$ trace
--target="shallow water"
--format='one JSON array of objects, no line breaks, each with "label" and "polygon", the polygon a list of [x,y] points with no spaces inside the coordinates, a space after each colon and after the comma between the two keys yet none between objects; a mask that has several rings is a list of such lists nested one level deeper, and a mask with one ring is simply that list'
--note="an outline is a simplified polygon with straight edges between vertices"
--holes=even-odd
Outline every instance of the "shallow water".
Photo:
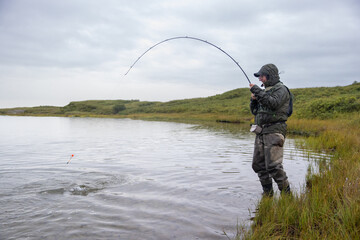
[{"label": "shallow water", "polygon": [[[119,119],[26,117],[16,117],[0,116],[0,239],[199,239],[227,239],[223,231],[231,236],[235,235],[237,222],[248,224],[254,207],[261,195],[261,188],[256,175],[251,168],[251,164],[254,136],[246,132],[229,130],[225,124],[217,127],[206,127],[190,124]],[[296,148],[293,139],[286,139],[284,168],[287,172],[292,187],[298,191],[303,184],[308,165],[308,153]],[[67,165],[71,153],[75,155]]]}]

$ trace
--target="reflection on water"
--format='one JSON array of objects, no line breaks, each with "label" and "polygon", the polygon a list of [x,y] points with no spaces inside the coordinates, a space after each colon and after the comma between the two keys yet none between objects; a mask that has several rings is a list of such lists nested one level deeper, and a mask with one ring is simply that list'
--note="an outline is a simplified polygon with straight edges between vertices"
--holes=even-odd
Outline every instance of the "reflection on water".
[{"label": "reflection on water", "polygon": [[[237,221],[248,223],[250,214],[261,194],[261,188],[256,175],[251,168],[251,164],[254,136],[240,129],[239,125],[219,124],[212,126],[163,122],[152,122],[123,119],[63,118],[0,117],[0,239],[162,239],[228,239],[222,233],[234,234]],[[295,147],[294,140],[287,139],[285,147],[285,161],[284,165],[293,188],[299,191],[304,181],[308,163],[307,153]],[[72,153],[74,156],[70,163],[66,164]]]}]

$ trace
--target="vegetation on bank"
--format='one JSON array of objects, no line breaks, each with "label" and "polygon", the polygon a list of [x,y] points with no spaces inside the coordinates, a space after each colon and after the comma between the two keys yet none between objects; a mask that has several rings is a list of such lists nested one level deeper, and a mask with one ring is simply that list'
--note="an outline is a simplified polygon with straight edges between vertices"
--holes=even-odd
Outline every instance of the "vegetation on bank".
[{"label": "vegetation on bank", "polygon": [[[288,122],[288,132],[293,135],[300,135],[305,136],[304,147],[329,153],[333,156],[330,161],[325,160],[317,162],[319,169],[308,174],[306,184],[303,193],[271,198],[264,198],[259,202],[257,212],[250,230],[239,227],[237,239],[360,239],[360,87],[360,83],[355,83],[351,85],[342,87],[335,87],[292,89],[295,98],[293,115]],[[13,115],[58,116],[67,116],[124,117],[159,120],[194,120],[245,123],[250,123],[252,118],[249,108],[250,93],[248,89],[244,88],[209,97],[165,102],[143,102],[136,100],[114,100],[73,102],[63,107],[54,107],[46,106],[30,108],[0,109],[0,114]]]},{"label": "vegetation on bank", "polygon": [[331,154],[332,160],[324,159],[317,162],[318,169],[308,173],[303,193],[271,198],[264,198],[259,201],[257,211],[250,230],[239,227],[237,239],[360,239],[360,116],[359,112],[354,112],[351,116],[346,114],[336,119],[319,120],[313,119],[296,119],[289,122],[289,130],[296,132],[305,132],[307,136],[304,142],[304,147]]},{"label": "vegetation on bank", "polygon": [[[29,108],[0,109],[0,114],[7,115],[54,116],[85,117],[99,117],[140,118],[162,120],[197,120],[240,123],[241,122],[250,122],[253,117],[250,112],[249,105],[250,93],[248,88],[242,88],[233,90],[217,95],[204,98],[199,98],[169,101],[170,102],[154,102],[134,100],[95,100],[72,102],[63,107],[42,106]],[[295,97],[294,109],[295,109],[292,119],[329,119],[341,117],[345,114],[360,111],[360,83],[355,83],[349,86],[339,87],[307,88],[291,90]]]}]

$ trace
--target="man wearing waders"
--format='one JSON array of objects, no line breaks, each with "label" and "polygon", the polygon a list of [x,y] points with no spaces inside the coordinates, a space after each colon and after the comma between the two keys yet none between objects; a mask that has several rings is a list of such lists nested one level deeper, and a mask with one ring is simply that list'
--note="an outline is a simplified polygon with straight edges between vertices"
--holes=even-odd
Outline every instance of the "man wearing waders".
[{"label": "man wearing waders", "polygon": [[274,192],[273,190],[272,179],[276,182],[280,191],[286,193],[290,193],[290,188],[287,175],[282,166],[283,156],[283,149],[286,133],[286,122],[291,113],[289,113],[290,92],[287,87],[280,82],[278,68],[273,64],[265,64],[254,76],[259,78],[265,90],[254,84],[250,84],[251,97],[251,101],[250,105],[251,111],[255,116],[255,123],[250,130],[256,133],[252,166],[253,170],[258,174],[263,190],[263,195],[268,196],[272,196]]}]

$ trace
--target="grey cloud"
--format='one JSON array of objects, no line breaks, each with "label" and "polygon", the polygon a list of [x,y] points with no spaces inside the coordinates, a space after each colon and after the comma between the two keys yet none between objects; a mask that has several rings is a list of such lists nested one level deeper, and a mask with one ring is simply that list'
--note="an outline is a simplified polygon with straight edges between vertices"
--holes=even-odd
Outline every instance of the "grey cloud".
[{"label": "grey cloud", "polygon": [[[316,71],[330,66],[325,62],[333,62],[336,58],[340,65],[348,66],[352,63],[357,64],[359,60],[355,51],[358,47],[359,34],[354,31],[354,26],[358,26],[359,19],[356,14],[352,5],[334,1],[321,2],[305,1],[299,2],[277,1],[269,3],[248,3],[238,2],[230,4],[226,4],[214,1],[202,7],[196,1],[193,8],[171,9],[168,14],[173,17],[187,15],[178,23],[189,27],[189,33],[194,29],[201,29],[212,39],[218,39],[219,43],[224,43],[224,50],[231,43],[229,51],[233,54],[250,69],[257,69],[259,65],[268,61],[282,63],[284,69],[294,69],[290,66],[298,65],[300,70],[304,65],[309,73],[314,66]],[[296,71],[291,75],[295,82],[291,85],[299,87],[308,85],[312,80],[310,75],[308,80],[297,76],[305,76],[303,72]],[[338,59],[345,51],[347,54],[347,58]],[[342,77],[349,81],[347,76]],[[311,64],[312,60],[317,66]],[[304,81],[310,82],[304,85]]]},{"label": "grey cloud", "polygon": [[[70,80],[79,87],[83,86],[81,94],[77,93],[76,97],[85,99],[105,97],[107,86],[111,97],[113,89],[119,89],[119,97],[166,100],[171,94],[159,86],[182,86],[208,88],[210,94],[215,88],[220,91],[247,86],[247,81],[235,64],[226,56],[216,49],[201,43],[182,40],[166,43],[152,50],[139,62],[126,78],[121,77],[136,58],[153,44],[166,38],[182,35],[200,37],[218,45],[234,57],[241,65],[253,81],[258,82],[251,74],[264,64],[272,62],[286,72],[280,78],[291,87],[327,86],[342,85],[354,82],[360,62],[359,49],[360,34],[357,29],[360,24],[358,13],[360,4],[356,0],[334,1],[287,1],[283,0],[269,1],[196,1],[192,0],[174,1],[120,1],[110,0],[102,2],[93,0],[57,1],[33,0],[34,1],[4,0],[0,2],[0,69],[2,70],[0,96],[0,104],[4,103],[6,96],[12,95],[10,99],[27,97],[26,102],[35,97],[20,91],[16,92],[11,86],[31,81],[35,95],[43,98],[45,104],[52,96],[45,93],[52,91],[50,86],[55,84],[60,89],[65,89]],[[141,90],[135,89],[142,85],[150,84],[155,89]],[[54,93],[52,102],[60,101],[62,95]],[[76,95],[74,91],[66,97],[66,101]],[[102,89],[103,94],[97,93],[97,89]],[[184,92],[183,98],[187,97],[188,90]],[[91,79],[92,84],[88,84],[87,79]],[[64,72],[68,75],[60,77]]]},{"label": "grey cloud", "polygon": [[[82,1],[73,3],[69,1],[53,2],[45,1],[19,2],[15,1],[2,10],[4,14],[1,21],[0,29],[4,36],[0,41],[1,51],[0,62],[3,64],[13,64],[36,65],[70,67],[83,67],[87,65],[93,65],[100,64],[109,59],[114,59],[119,52],[124,49],[131,48],[133,40],[125,36],[137,37],[136,31],[138,24],[137,20],[133,17],[131,9],[123,8],[114,8],[104,7],[98,4],[94,7],[94,2]],[[132,27],[127,27],[127,23],[131,23]]]}]

